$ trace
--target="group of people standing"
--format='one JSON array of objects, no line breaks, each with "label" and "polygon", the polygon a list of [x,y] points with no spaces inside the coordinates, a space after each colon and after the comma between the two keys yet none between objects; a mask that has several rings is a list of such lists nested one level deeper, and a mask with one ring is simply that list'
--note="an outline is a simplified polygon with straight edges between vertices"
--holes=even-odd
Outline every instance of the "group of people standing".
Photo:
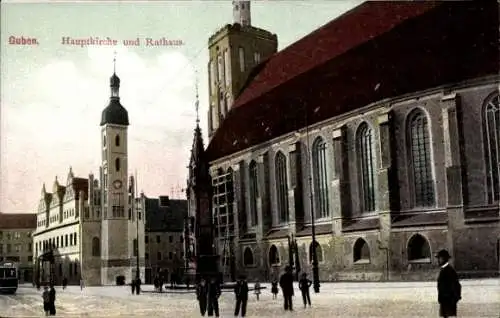
[{"label": "group of people standing", "polygon": [[132,294],[136,294],[139,295],[141,291],[141,285],[142,283],[140,278],[138,277],[131,281],[131,290]]},{"label": "group of people standing", "polygon": [[[219,298],[221,294],[221,287],[219,282],[214,277],[208,282],[202,278],[197,286],[196,293],[201,315],[204,316],[208,312],[208,316],[214,316],[219,317]],[[248,283],[245,276],[240,276],[234,288],[235,300],[235,305],[234,316],[246,317],[249,289]],[[284,310],[293,311],[293,303],[292,299],[294,295],[294,289],[293,285],[294,279],[291,268],[287,267],[279,282],[284,298]],[[307,305],[311,306],[310,294],[309,289],[312,283],[307,277],[307,274],[303,273],[299,282],[299,288],[301,291],[304,304],[304,309]],[[273,299],[277,299],[278,289],[278,281],[273,281],[272,288]],[[254,287],[257,300],[259,300],[260,290],[260,283],[257,282]]]}]

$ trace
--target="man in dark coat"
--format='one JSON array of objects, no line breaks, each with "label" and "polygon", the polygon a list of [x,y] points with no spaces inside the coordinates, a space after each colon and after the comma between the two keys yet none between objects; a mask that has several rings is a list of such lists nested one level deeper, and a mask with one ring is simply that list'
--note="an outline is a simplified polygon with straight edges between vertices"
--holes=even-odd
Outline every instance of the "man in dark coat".
[{"label": "man in dark coat", "polygon": [[245,277],[242,276],[238,281],[235,286],[234,291],[236,298],[236,305],[234,315],[236,317],[238,316],[240,312],[240,307],[241,309],[241,317],[245,317],[248,298],[248,293],[249,291],[248,284]]},{"label": "man in dark coat", "polygon": [[438,262],[441,267],[437,282],[438,294],[438,301],[440,305],[440,317],[457,317],[457,304],[461,297],[461,286],[456,272],[453,267],[449,264],[449,260],[451,257],[447,250],[440,250],[436,256],[438,258]]},{"label": "man in dark coat", "polygon": [[49,294],[49,315],[53,316],[56,315],[56,309],[55,305],[56,297],[56,292],[53,284],[50,285]]},{"label": "man in dark coat", "polygon": [[221,290],[219,282],[214,278],[211,278],[210,282],[208,285],[208,316],[213,316],[213,315],[215,311],[215,317],[219,317],[219,305],[218,300],[221,294]]},{"label": "man in dark coat", "polygon": [[293,275],[292,270],[290,266],[286,266],[285,273],[281,276],[280,281],[280,287],[281,287],[284,298],[284,309],[292,311],[293,309],[292,297],[294,296],[293,283],[294,278]]},{"label": "man in dark coat", "polygon": [[206,283],[205,279],[201,278],[196,288],[196,293],[199,304],[201,316],[204,316],[206,312],[207,308],[208,296],[208,287]]}]

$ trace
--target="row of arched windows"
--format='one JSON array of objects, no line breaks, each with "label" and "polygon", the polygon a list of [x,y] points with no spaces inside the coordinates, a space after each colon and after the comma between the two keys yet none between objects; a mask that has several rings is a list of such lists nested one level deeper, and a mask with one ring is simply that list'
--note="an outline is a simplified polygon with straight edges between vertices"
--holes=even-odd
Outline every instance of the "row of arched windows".
[{"label": "row of arched windows", "polygon": [[[431,207],[435,205],[436,200],[430,129],[427,116],[422,109],[417,108],[409,114],[406,127],[407,151],[407,165],[409,169],[409,183],[411,187],[411,194],[414,207]],[[486,163],[486,175],[487,197],[488,203],[494,203],[500,199],[500,179],[499,175],[500,145],[500,97],[496,95],[486,100],[483,116],[484,120],[484,143]],[[355,135],[356,158],[358,170],[361,205],[363,212],[371,212],[376,210],[376,158],[374,130],[364,121],[358,128]],[[316,218],[324,218],[329,217],[330,213],[327,143],[321,136],[314,139],[311,151],[314,187],[314,199]],[[286,223],[288,219],[288,199],[287,158],[280,150],[276,155],[274,160],[277,210],[280,223]],[[250,213],[251,225],[257,225],[257,199],[259,195],[258,168],[256,161],[251,161],[249,165]]]},{"label": "row of arched windows", "polygon": [[[426,238],[419,234],[415,234],[409,239],[407,246],[407,260],[410,262],[431,262],[431,252],[430,245]],[[370,248],[367,242],[362,238],[358,238],[353,245],[353,256],[352,261],[356,264],[363,264],[370,263],[371,259],[370,252]],[[281,261],[280,253],[275,245],[271,245],[268,254],[269,265],[272,266],[280,265]],[[256,264],[253,252],[250,247],[245,247],[243,255],[243,264],[246,266],[252,266]],[[318,262],[323,262],[324,256],[321,245],[316,241],[315,244],[311,243],[309,246],[309,262],[312,262],[313,246],[315,246],[318,260]]]}]

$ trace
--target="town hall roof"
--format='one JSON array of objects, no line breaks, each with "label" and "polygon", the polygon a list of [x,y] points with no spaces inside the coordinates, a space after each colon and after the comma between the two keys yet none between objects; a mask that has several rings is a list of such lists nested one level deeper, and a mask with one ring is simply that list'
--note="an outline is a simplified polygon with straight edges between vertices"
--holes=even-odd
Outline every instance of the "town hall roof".
[{"label": "town hall roof", "polygon": [[207,149],[208,159],[212,161],[306,126],[306,116],[310,125],[346,113],[378,101],[414,92],[488,75],[498,75],[498,5],[494,2],[430,2],[426,1],[410,2],[376,1],[364,3],[330,22],[279,52],[260,66],[261,70],[249,80],[224,121],[214,135]]}]

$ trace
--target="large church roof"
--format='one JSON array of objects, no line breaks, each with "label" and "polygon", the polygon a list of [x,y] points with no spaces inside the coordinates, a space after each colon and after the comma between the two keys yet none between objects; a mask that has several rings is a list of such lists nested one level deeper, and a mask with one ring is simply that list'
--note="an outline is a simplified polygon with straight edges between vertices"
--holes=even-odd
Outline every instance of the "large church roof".
[{"label": "large church roof", "polygon": [[438,2],[416,1],[407,2],[376,1],[364,3],[306,36],[273,56],[263,65],[261,70],[249,81],[226,118],[214,135],[207,149],[209,160],[211,161],[304,127],[308,117],[308,124],[316,123],[356,109],[377,101],[447,84],[498,73],[498,5],[494,2]]}]

